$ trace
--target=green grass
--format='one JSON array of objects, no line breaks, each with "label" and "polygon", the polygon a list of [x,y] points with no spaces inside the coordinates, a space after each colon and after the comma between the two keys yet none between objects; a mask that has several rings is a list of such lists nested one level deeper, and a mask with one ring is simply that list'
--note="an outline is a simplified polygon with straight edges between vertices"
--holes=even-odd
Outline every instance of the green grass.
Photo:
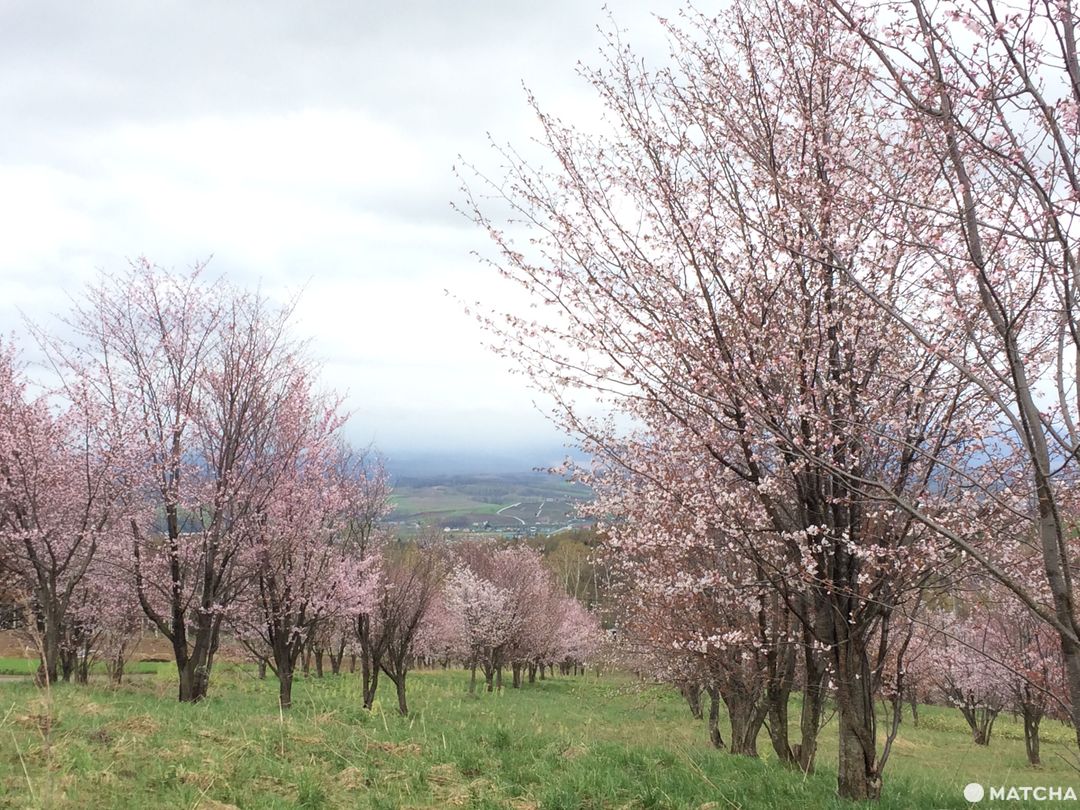
[{"label": "green grass", "polygon": [[[61,685],[46,693],[27,683],[0,683],[0,807],[189,808],[438,808],[457,807],[561,810],[675,808],[854,808],[834,797],[835,719],[823,733],[819,772],[806,778],[771,762],[766,736],[760,740],[761,761],[734,756],[709,748],[703,723],[691,719],[684,703],[668,689],[638,686],[623,678],[559,678],[470,699],[462,672],[421,672],[409,677],[412,717],[397,717],[390,691],[383,692],[373,712],[363,711],[355,675],[298,681],[292,711],[279,715],[274,680],[258,681],[250,670],[238,667],[216,670],[210,698],[197,706],[177,705],[171,665],[158,665],[159,672],[117,689]],[[917,730],[907,720],[888,768],[882,810],[967,807],[960,794],[965,783],[1080,786],[1077,774],[1062,760],[1070,734],[1061,726],[1047,723],[1043,770],[1026,767],[1019,724],[1002,716],[989,750],[971,743],[957,711],[925,707]]]},{"label": "green grass", "polygon": [[[32,676],[38,668],[38,659],[0,657],[0,675],[15,676]],[[125,676],[129,674],[136,674],[141,675],[162,672],[175,672],[175,665],[171,662],[129,662],[125,668]],[[101,662],[97,662],[92,665],[91,675],[105,675],[106,671],[105,665]]]}]

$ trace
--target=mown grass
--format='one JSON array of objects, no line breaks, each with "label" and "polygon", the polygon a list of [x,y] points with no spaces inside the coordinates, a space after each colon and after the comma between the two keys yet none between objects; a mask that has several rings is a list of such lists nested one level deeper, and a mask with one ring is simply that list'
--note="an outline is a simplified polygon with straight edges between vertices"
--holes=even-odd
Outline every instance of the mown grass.
[{"label": "mown grass", "polygon": [[[468,697],[462,672],[420,672],[410,677],[411,717],[398,717],[388,691],[370,713],[362,710],[356,676],[301,679],[294,689],[294,709],[282,715],[276,707],[276,682],[257,680],[249,669],[233,668],[216,672],[210,699],[196,706],[176,704],[174,674],[162,664],[158,674],[137,679],[122,688],[58,686],[46,693],[27,683],[0,683],[0,807],[171,808],[441,808],[452,807],[562,810],[602,808],[853,808],[835,797],[835,720],[824,730],[819,772],[805,778],[774,763],[763,734],[760,761],[709,749],[703,723],[691,720],[683,702],[667,689],[638,686],[626,678],[560,677],[499,694]],[[907,719],[888,769],[882,810],[968,807],[961,794],[965,783],[1080,786],[1077,774],[1067,763],[1069,734],[1061,725],[1048,725],[1043,770],[1026,767],[1019,724],[1002,716],[989,750],[972,744],[957,712],[925,707],[916,730]]]}]

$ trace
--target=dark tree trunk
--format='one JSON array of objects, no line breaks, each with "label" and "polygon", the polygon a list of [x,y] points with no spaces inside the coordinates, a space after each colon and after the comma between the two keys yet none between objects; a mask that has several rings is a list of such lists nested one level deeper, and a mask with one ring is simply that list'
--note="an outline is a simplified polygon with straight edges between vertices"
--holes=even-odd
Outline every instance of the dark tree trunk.
[{"label": "dark tree trunk", "polygon": [[265,659],[260,659],[258,662],[258,678],[265,681],[267,673],[267,663]]},{"label": "dark tree trunk", "polygon": [[205,637],[203,631],[198,631],[196,638],[196,642],[190,654],[174,641],[174,652],[176,656],[179,679],[179,701],[184,702],[198,702],[207,696],[209,677],[209,639]]},{"label": "dark tree trunk", "polygon": [[522,682],[521,675],[521,665],[516,662],[512,664],[512,688],[520,688]]},{"label": "dark tree trunk", "polygon": [[404,674],[399,677],[393,679],[395,684],[398,703],[399,713],[403,716],[408,716],[408,709],[406,697],[406,687]]},{"label": "dark tree trunk", "polygon": [[68,683],[72,680],[72,676],[77,672],[78,663],[78,658],[77,653],[73,650],[65,650],[61,652],[60,662],[61,666],[61,678],[63,682]]},{"label": "dark tree trunk", "polygon": [[290,709],[292,704],[292,696],[293,674],[291,662],[283,665],[279,663],[277,675],[279,682],[279,705],[282,710]]},{"label": "dark tree trunk", "polygon": [[702,688],[699,682],[681,682],[678,687],[680,692],[688,704],[691,714],[694,719],[699,720],[703,718],[703,711],[701,701]]},{"label": "dark tree trunk", "polygon": [[379,673],[380,669],[378,662],[372,662],[367,655],[362,653],[360,657],[361,663],[362,694],[363,700],[363,707],[368,710],[372,709],[375,695],[377,690]]},{"label": "dark tree trunk", "polygon": [[797,765],[796,755],[790,743],[789,732],[788,706],[790,697],[790,688],[783,684],[774,684],[767,688],[765,697],[768,722],[767,727],[771,743],[779,761],[786,765]]},{"label": "dark tree trunk", "polygon": [[1000,711],[998,707],[982,705],[970,694],[950,685],[946,692],[961,712],[971,731],[973,740],[978,745],[989,746],[993,726]]},{"label": "dark tree trunk", "polygon": [[53,611],[46,611],[39,621],[38,625],[41,633],[41,660],[34,680],[38,686],[54,685],[58,679],[58,675],[63,669],[60,639],[61,633],[58,618]]},{"label": "dark tree trunk", "polygon": [[528,665],[528,683],[533,684],[536,680],[537,670],[537,666],[534,662]]},{"label": "dark tree trunk", "polygon": [[709,697],[708,730],[711,744],[718,749],[723,749],[725,746],[719,727],[719,709],[721,700],[718,689],[712,687],[708,691]]},{"label": "dark tree trunk", "polygon": [[856,801],[876,800],[880,798],[882,782],[877,769],[876,748],[876,718],[873,705],[872,682],[869,664],[865,650],[858,640],[849,635],[834,648],[835,676],[839,726],[838,790],[840,797]]},{"label": "dark tree trunk", "polygon": [[469,694],[475,694],[476,690],[477,675],[477,667],[474,661],[471,666],[470,671]]},{"label": "dark tree trunk", "polygon": [[731,733],[730,752],[757,758],[757,738],[766,717],[767,707],[751,697],[733,690],[728,692],[719,690],[728,711]]},{"label": "dark tree trunk", "polygon": [[335,652],[334,646],[330,648],[329,653],[332,674],[336,675],[340,674],[342,664],[344,657],[345,642],[343,638],[339,643]]},{"label": "dark tree trunk", "polygon": [[178,612],[174,614],[171,640],[179,676],[179,701],[184,702],[198,702],[207,696],[213,653],[217,648],[220,620],[209,614],[201,614],[193,629],[194,633],[194,642],[189,651],[188,644],[187,626],[182,613]]},{"label": "dark tree trunk", "polygon": [[1031,766],[1036,767],[1041,765],[1040,752],[1040,734],[1039,729],[1042,717],[1042,710],[1029,703],[1022,703],[1026,755]]},{"label": "dark tree trunk", "polygon": [[324,652],[321,648],[314,651],[314,656],[316,676],[320,678],[324,677]]},{"label": "dark tree trunk", "polygon": [[814,772],[818,736],[821,726],[825,693],[824,684],[827,668],[814,648],[813,639],[806,633],[808,641],[804,646],[804,675],[803,701],[800,717],[800,742],[793,748],[799,768],[805,773]]},{"label": "dark tree trunk", "polygon": [[91,659],[89,653],[78,658],[75,667],[74,673],[75,679],[78,684],[84,685],[88,684],[91,664]]},{"label": "dark tree trunk", "polygon": [[107,667],[111,683],[116,686],[120,685],[123,678],[125,667],[125,659],[123,654],[118,654]]}]

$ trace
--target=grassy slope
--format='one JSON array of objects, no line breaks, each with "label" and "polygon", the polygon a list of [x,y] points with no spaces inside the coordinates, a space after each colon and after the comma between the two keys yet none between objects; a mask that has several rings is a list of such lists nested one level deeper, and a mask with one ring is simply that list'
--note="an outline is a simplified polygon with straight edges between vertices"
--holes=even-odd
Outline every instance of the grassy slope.
[{"label": "grassy slope", "polygon": [[[26,683],[0,683],[0,807],[212,808],[230,804],[247,808],[325,807],[628,808],[853,808],[834,798],[835,721],[824,733],[820,772],[806,779],[766,761],[734,757],[707,748],[703,724],[691,721],[683,703],[665,689],[640,688],[620,679],[558,678],[504,693],[470,698],[464,694],[465,676],[458,671],[417,673],[409,678],[413,716],[404,720],[391,711],[392,696],[384,691],[374,713],[362,711],[355,676],[298,682],[291,714],[278,716],[274,681],[259,682],[243,669],[216,673],[210,700],[194,707],[175,704],[173,677],[165,667],[158,676],[140,678],[123,689],[57,687],[49,698]],[[967,807],[960,794],[965,783],[1078,785],[1077,775],[1057,757],[1068,737],[1060,725],[1046,728],[1059,743],[1044,745],[1045,769],[1035,773],[1026,768],[1018,725],[1003,716],[990,750],[972,745],[955,711],[924,709],[919,730],[907,724],[889,767],[881,809]]]}]

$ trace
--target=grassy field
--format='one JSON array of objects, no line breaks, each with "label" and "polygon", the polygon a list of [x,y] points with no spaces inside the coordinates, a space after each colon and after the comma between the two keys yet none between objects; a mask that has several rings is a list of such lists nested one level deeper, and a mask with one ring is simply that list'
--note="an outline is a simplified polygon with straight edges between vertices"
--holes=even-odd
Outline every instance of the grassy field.
[{"label": "grassy field", "polygon": [[[25,682],[0,684],[0,808],[386,808],[654,808],[853,808],[834,798],[835,720],[824,732],[819,772],[807,778],[769,762],[767,739],[761,739],[762,761],[738,757],[709,749],[703,723],[692,721],[683,702],[667,689],[639,686],[624,678],[560,677],[499,694],[468,697],[462,672],[422,672],[410,677],[412,717],[397,717],[388,691],[370,714],[362,709],[355,675],[302,680],[296,685],[294,708],[282,718],[276,707],[276,684],[238,666],[216,673],[210,699],[196,706],[177,705],[171,665],[156,665],[159,674],[135,679],[123,688],[57,686],[48,694]],[[1048,724],[1042,770],[1027,768],[1018,723],[1002,716],[989,750],[972,744],[956,711],[926,707],[915,730],[908,719],[888,769],[882,810],[968,807],[960,792],[966,784],[1080,786],[1076,772],[1063,761],[1068,735],[1062,726]],[[995,806],[1036,807],[1012,802]]]},{"label": "grassy field", "polygon": [[[0,676],[33,676],[38,667],[38,661],[24,658],[0,657]],[[167,673],[176,671],[173,663],[143,662],[129,662],[125,669],[125,674],[134,674],[143,675],[161,672]],[[92,675],[104,675],[106,671],[104,665],[99,662],[92,667]]]}]

